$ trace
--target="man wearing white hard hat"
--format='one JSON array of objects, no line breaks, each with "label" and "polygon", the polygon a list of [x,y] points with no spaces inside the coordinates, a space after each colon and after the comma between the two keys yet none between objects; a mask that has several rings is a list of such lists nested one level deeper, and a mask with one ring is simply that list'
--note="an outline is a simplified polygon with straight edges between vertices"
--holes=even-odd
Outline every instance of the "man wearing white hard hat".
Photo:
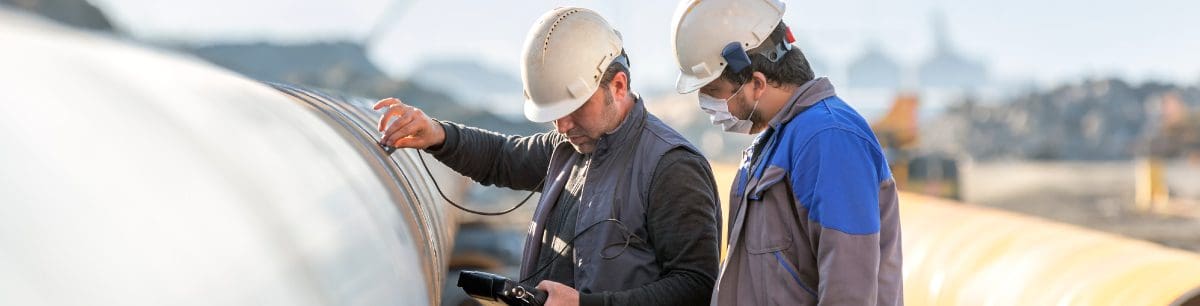
[{"label": "man wearing white hard hat", "polygon": [[786,4],[775,0],[684,0],[674,16],[672,38],[680,72],[676,89],[681,93],[698,92],[700,108],[708,114],[713,123],[733,134],[758,134],[746,152],[731,190],[729,241],[712,300],[712,305],[902,305],[902,286],[900,225],[896,187],[883,153],[868,123],[849,105],[837,96],[829,79],[816,78],[802,52],[793,43],[791,31],[782,21]]},{"label": "man wearing white hard hat", "polygon": [[543,192],[526,238],[519,282],[549,291],[548,305],[707,305],[715,279],[719,254],[719,213],[715,182],[706,159],[680,135],[647,111],[641,98],[630,91],[629,64],[619,33],[594,11],[580,8],[558,8],[543,15],[530,31],[526,39],[522,62],[526,118],[536,122],[552,122],[557,130],[523,137],[505,135],[434,119],[392,97],[378,102],[376,109],[389,108],[380,120],[381,144],[425,150],[456,171],[483,184]]}]

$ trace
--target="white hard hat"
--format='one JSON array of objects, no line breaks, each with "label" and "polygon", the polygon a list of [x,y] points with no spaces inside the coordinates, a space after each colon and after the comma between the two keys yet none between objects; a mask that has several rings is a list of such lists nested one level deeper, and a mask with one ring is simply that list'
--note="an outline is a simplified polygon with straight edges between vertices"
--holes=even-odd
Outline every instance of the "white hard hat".
[{"label": "white hard hat", "polygon": [[[727,64],[750,64],[744,51],[756,48],[766,40],[782,19],[785,9],[785,2],[777,0],[683,0],[675,12],[672,31],[672,42],[680,72],[676,86],[678,93],[690,93],[706,85],[720,76]],[[730,63],[726,58],[744,58],[745,63]]]},{"label": "white hard hat", "polygon": [[546,122],[558,119],[575,111],[597,90],[604,73],[612,62],[623,55],[621,35],[611,27],[605,19],[592,10],[574,7],[561,7],[545,13],[528,33],[523,51],[521,76],[524,84],[524,114],[530,120],[536,122]]}]

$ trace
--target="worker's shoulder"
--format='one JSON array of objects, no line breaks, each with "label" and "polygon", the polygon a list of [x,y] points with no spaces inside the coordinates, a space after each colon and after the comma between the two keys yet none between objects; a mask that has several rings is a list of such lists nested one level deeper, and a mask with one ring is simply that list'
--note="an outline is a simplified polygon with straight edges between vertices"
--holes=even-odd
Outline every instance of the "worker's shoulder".
[{"label": "worker's shoulder", "polygon": [[824,134],[839,134],[860,141],[874,143],[874,134],[866,120],[852,107],[838,96],[832,96],[814,104],[808,109],[798,114],[790,120],[784,123],[780,130],[784,133],[780,144],[796,150],[802,150],[812,145],[813,141],[818,140],[817,136]]},{"label": "worker's shoulder", "polygon": [[657,167],[661,169],[669,167],[683,167],[704,166],[708,165],[707,159],[700,153],[684,147],[676,147],[665,152],[659,160]]},{"label": "worker's shoulder", "polygon": [[695,152],[699,155],[697,148],[693,145],[680,133],[652,114],[648,112],[645,118],[645,123],[643,126],[643,133],[654,141],[660,141],[665,143],[673,149],[683,147]]}]

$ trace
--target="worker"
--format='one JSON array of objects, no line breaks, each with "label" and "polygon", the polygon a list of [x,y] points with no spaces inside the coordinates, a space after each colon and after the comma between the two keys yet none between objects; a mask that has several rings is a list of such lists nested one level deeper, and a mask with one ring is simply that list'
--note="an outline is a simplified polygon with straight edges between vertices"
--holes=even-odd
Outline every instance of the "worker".
[{"label": "worker", "polygon": [[828,78],[816,78],[803,52],[796,46],[790,29],[782,21],[786,4],[773,0],[685,0],[679,5],[673,21],[672,40],[680,73],[676,85],[678,93],[698,92],[699,107],[708,114],[712,122],[730,133],[758,135],[745,151],[731,190],[729,240],[712,299],[714,305],[902,305],[901,235],[896,187],[878,141],[862,116],[838,96]]},{"label": "worker", "polygon": [[526,237],[519,282],[548,291],[547,305],[707,305],[715,279],[719,256],[719,212],[715,180],[706,158],[677,132],[646,110],[644,100],[630,89],[629,62],[620,34],[598,13],[585,8],[563,7],[544,13],[528,33],[521,61],[524,92],[524,115],[533,122],[552,122],[555,130],[528,136],[510,136],[433,118],[393,97],[379,102],[375,109],[387,108],[379,123],[384,134],[381,143],[403,148],[423,149],[456,171],[480,183],[522,190],[540,190],[542,194]]}]

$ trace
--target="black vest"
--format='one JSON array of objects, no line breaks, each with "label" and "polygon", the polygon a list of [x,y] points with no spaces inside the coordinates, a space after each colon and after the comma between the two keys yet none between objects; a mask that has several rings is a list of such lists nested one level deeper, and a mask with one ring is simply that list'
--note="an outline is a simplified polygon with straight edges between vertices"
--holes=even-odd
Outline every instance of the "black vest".
[{"label": "black vest", "polygon": [[[575,289],[582,293],[625,290],[638,287],[658,279],[662,268],[656,261],[654,250],[647,242],[646,213],[649,186],[660,158],[671,149],[683,148],[699,154],[682,136],[645,110],[643,102],[639,97],[621,125],[614,132],[599,139],[587,170],[577,216],[573,249]],[[552,154],[545,184],[526,238],[520,278],[526,278],[539,268],[534,265],[541,247],[546,218],[559,197],[575,163],[581,156],[568,142],[558,144]],[[602,221],[607,219],[618,219],[621,223]],[[631,234],[639,238],[626,238]],[[565,257],[556,260],[572,260]]]}]

